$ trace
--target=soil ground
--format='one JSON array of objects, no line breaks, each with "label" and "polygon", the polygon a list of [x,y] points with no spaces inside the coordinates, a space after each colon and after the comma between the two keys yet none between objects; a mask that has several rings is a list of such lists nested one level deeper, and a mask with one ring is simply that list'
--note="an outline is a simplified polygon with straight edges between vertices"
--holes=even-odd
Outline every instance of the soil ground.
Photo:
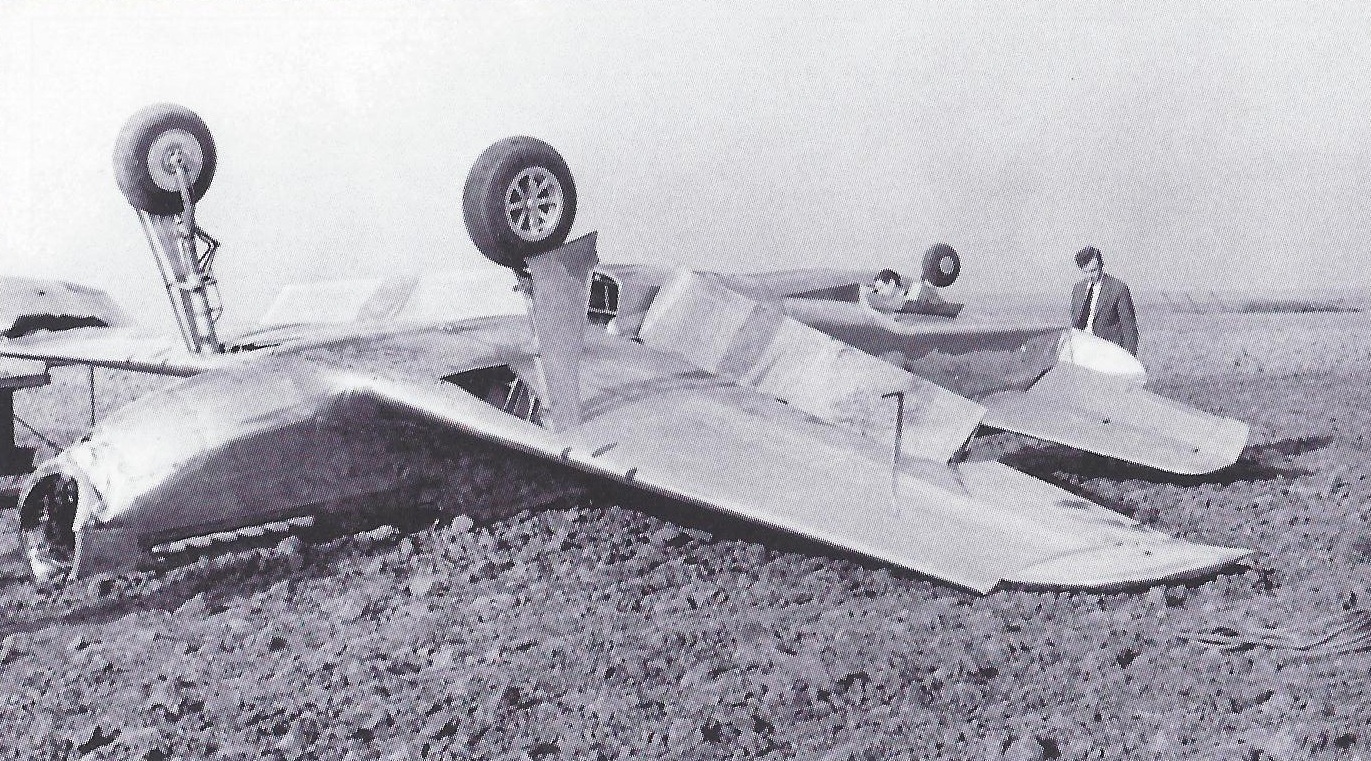
[{"label": "soil ground", "polygon": [[[1237,466],[1205,478],[1178,478],[1002,433],[977,442],[974,457],[995,457],[1180,537],[1259,550],[1249,565],[1201,582],[1116,594],[1047,593],[1009,589],[978,596],[908,573],[676,505],[604,490],[581,502],[477,524],[458,516],[409,533],[386,527],[358,536],[290,538],[278,545],[207,558],[170,570],[91,579],[59,589],[35,589],[23,575],[10,529],[0,543],[0,757],[25,759],[492,758],[1118,759],[1122,758],[1371,759],[1371,654],[1324,655],[1255,647],[1227,653],[1188,640],[1185,632],[1319,624],[1371,601],[1371,479],[1367,378],[1371,376],[1371,317],[1365,314],[1145,315],[1142,354],[1157,392],[1253,424],[1250,446]],[[53,388],[19,394],[19,414],[57,444],[80,436],[87,412],[84,370],[59,370]],[[98,415],[162,382],[99,371]]]}]

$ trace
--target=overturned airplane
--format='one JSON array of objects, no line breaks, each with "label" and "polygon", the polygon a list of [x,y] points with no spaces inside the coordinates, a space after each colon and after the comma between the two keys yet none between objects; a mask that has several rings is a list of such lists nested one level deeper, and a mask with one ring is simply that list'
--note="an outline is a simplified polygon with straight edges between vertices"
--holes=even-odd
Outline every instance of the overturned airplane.
[{"label": "overturned airplane", "polygon": [[[985,593],[1003,583],[1062,589],[1109,589],[1206,575],[1247,557],[1249,550],[1183,542],[997,462],[964,462],[967,444],[991,415],[994,392],[975,401],[887,356],[873,335],[899,334],[912,347],[948,334],[968,346],[990,343],[1020,353],[1024,331],[998,338],[969,331],[922,334],[917,325],[848,337],[802,308],[844,302],[812,297],[825,272],[725,276],[683,272],[659,278],[648,268],[597,268],[596,232],[568,241],[577,201],[573,177],[555,149],[531,137],[508,138],[489,147],[475,162],[463,192],[464,222],[479,251],[514,274],[474,299],[436,298],[418,281],[391,280],[354,299],[329,299],[331,311],[292,297],[273,305],[271,324],[229,338],[219,333],[213,259],[219,243],[197,225],[196,208],[216,168],[214,143],[200,117],[180,106],[159,104],[134,115],[115,144],[116,177],[146,232],[180,327],[180,348],[126,326],[85,327],[0,341],[0,356],[58,364],[81,364],[185,377],[117,411],[28,477],[19,500],[21,540],[36,580],[52,581],[158,565],[182,552],[224,546],[380,505],[404,505],[413,488],[402,452],[382,433],[397,421],[437,426],[487,450],[584,473],[821,541]],[[1024,381],[1030,394],[1056,370]],[[484,458],[471,467],[499,470],[499,459]]]}]

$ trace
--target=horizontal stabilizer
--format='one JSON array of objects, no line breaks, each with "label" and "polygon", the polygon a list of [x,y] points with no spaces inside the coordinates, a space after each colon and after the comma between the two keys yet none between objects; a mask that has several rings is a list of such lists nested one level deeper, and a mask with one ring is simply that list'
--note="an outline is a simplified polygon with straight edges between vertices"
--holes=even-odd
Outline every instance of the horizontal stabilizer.
[{"label": "horizontal stabilizer", "polygon": [[985,425],[1022,434],[1173,473],[1193,475],[1212,472],[1235,463],[1248,441],[1249,426],[1239,421],[1211,414],[1155,394],[1124,378],[1109,376],[1069,364],[1058,364],[1026,391],[1007,391],[991,394],[980,401],[988,408]]}]

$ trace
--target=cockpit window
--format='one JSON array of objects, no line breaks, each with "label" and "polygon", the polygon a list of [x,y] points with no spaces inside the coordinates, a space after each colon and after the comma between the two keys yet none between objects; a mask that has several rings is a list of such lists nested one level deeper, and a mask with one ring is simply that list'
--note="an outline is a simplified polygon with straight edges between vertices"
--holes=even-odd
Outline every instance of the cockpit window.
[{"label": "cockpit window", "polygon": [[443,380],[454,384],[491,405],[519,418],[542,426],[542,409],[540,401],[529,386],[507,365],[472,370],[444,377]]},{"label": "cockpit window", "polygon": [[619,294],[620,286],[611,276],[596,271],[592,276],[588,309],[588,318],[593,324],[604,325],[609,323],[617,314],[619,306]]}]

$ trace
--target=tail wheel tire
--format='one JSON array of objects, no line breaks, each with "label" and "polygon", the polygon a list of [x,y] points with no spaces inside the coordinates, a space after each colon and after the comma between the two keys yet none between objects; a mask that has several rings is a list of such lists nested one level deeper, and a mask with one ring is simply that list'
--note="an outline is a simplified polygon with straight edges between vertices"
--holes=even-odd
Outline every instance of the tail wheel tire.
[{"label": "tail wheel tire", "polygon": [[468,233],[478,250],[490,260],[505,267],[523,270],[526,258],[547,252],[561,245],[568,237],[576,212],[576,190],[570,171],[560,154],[547,143],[532,137],[518,136],[503,139],[488,147],[477,159],[468,175],[463,192],[463,216]]},{"label": "tail wheel tire", "polygon": [[952,247],[943,243],[938,243],[930,247],[926,252],[923,259],[922,272],[923,279],[937,287],[946,287],[952,285],[960,274],[960,257]]},{"label": "tail wheel tire", "polygon": [[192,202],[198,201],[208,189],[215,171],[217,157],[215,145],[209,130],[199,116],[185,107],[173,104],[156,104],[137,112],[125,124],[116,141],[113,155],[115,178],[122,193],[134,208],[156,215],[168,215],[183,212],[183,204],[177,177],[177,164],[184,168]]}]

